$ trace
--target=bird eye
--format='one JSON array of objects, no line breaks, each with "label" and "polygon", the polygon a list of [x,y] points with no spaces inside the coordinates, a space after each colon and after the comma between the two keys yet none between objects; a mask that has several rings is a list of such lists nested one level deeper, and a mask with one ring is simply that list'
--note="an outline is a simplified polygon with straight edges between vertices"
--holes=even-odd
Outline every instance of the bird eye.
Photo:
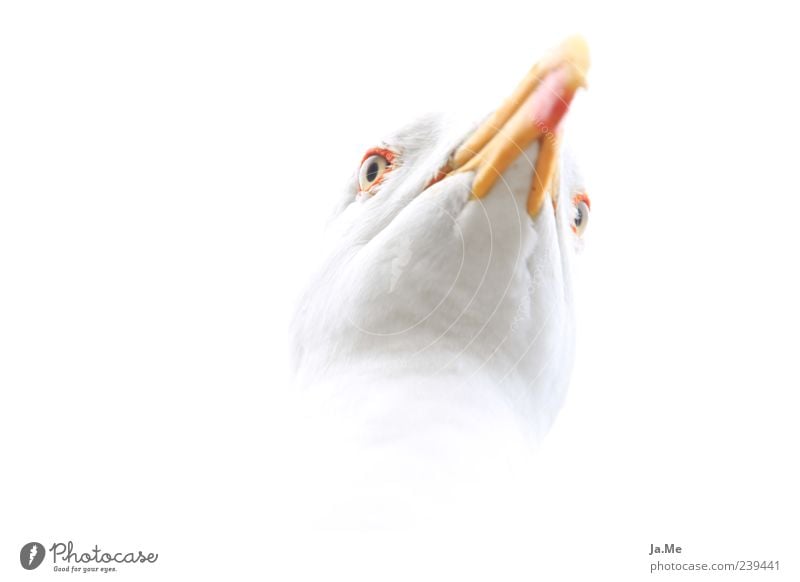
[{"label": "bird eye", "polygon": [[367,191],[379,181],[389,168],[392,160],[382,152],[376,153],[368,154],[362,162],[359,172],[359,187],[361,191]]},{"label": "bird eye", "polygon": [[574,197],[575,213],[572,228],[575,233],[579,236],[583,234],[589,222],[590,206],[590,202],[588,196],[585,194],[579,194]]}]

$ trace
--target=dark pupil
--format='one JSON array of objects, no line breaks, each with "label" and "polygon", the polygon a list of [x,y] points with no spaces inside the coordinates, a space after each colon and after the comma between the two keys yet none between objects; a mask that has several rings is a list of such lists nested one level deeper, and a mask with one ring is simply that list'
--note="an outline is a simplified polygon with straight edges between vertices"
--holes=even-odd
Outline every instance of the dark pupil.
[{"label": "dark pupil", "polygon": [[369,165],[367,171],[366,177],[369,182],[373,182],[377,177],[379,170],[379,165],[376,161],[372,161]]},{"label": "dark pupil", "polygon": [[583,219],[583,213],[580,207],[578,207],[574,222],[576,227],[580,227],[582,223]]}]

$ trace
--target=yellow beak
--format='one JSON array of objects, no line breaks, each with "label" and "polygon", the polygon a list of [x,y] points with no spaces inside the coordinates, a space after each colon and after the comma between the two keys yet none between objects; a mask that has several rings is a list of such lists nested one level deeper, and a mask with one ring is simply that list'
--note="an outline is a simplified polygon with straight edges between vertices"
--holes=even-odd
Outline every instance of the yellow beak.
[{"label": "yellow beak", "polygon": [[478,199],[487,194],[500,176],[534,140],[539,140],[540,144],[533,182],[527,201],[527,208],[530,216],[536,216],[541,208],[548,188],[553,180],[558,156],[558,127],[577,89],[584,86],[589,64],[588,46],[582,38],[576,36],[568,39],[539,62],[535,64],[513,93],[456,151],[450,164],[451,172],[475,171],[472,193]]}]

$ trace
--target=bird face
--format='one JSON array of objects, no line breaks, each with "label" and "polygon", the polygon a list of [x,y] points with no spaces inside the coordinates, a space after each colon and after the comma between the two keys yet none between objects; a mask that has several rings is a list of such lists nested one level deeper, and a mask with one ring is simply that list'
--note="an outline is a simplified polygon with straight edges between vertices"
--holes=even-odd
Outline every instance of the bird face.
[{"label": "bird face", "polygon": [[466,383],[488,381],[506,391],[509,399],[527,403],[531,410],[555,407],[566,385],[574,344],[570,260],[589,219],[590,203],[572,161],[560,151],[560,124],[576,90],[583,84],[589,56],[582,40],[572,38],[535,65],[511,97],[480,126],[469,131],[441,116],[428,116],[414,122],[366,152],[337,205],[328,230],[322,261],[301,300],[292,328],[294,364],[301,383],[312,384],[346,378],[374,381],[391,377],[444,377]]}]

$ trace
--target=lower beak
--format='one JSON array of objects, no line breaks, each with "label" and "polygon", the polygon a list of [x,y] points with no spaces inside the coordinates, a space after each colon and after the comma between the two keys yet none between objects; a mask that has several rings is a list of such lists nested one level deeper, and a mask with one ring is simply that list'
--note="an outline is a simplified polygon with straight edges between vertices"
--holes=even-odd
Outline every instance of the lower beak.
[{"label": "lower beak", "polygon": [[477,198],[484,197],[502,174],[532,142],[539,140],[540,144],[533,181],[527,202],[527,210],[532,217],[538,215],[557,167],[559,126],[577,89],[584,86],[589,63],[588,46],[582,38],[577,36],[568,39],[539,62],[535,64],[513,93],[458,149],[451,160],[450,167],[453,173],[472,171],[476,173],[471,192]]}]

